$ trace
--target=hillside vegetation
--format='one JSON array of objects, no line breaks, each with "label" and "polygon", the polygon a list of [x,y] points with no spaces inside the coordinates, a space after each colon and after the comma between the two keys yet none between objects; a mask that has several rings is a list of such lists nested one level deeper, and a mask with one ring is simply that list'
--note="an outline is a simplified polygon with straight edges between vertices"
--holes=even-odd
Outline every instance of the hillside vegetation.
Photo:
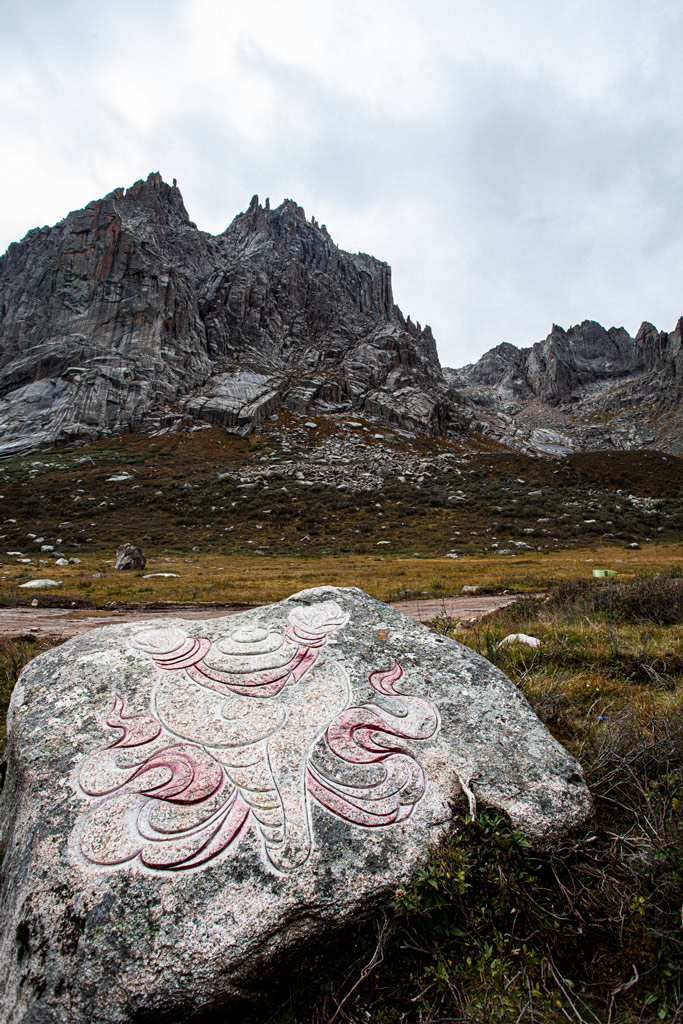
[{"label": "hillside vegetation", "polygon": [[[449,442],[420,440],[355,422],[355,429],[327,421],[245,439],[216,429],[146,438],[128,437],[1,463],[0,598],[4,603],[28,602],[37,592],[19,589],[21,583],[44,576],[62,583],[53,600],[98,603],[127,600],[176,600],[263,601],[279,598],[315,581],[360,586],[381,599],[426,591],[434,597],[467,583],[538,590],[550,579],[575,573],[578,560],[627,573],[654,568],[663,558],[676,559],[683,523],[683,459],[652,452],[579,453],[562,459],[543,459],[492,451],[470,456]],[[140,577],[113,571],[114,550],[125,540],[140,544],[149,561]],[[175,573],[147,580],[145,573]],[[66,567],[54,564],[59,556],[70,560]],[[626,550],[635,541],[643,550]]]}]

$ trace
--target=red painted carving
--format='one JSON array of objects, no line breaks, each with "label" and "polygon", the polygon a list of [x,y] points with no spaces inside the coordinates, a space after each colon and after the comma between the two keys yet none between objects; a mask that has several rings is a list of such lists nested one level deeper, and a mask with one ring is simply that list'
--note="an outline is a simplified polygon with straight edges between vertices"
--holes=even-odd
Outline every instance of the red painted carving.
[{"label": "red painted carving", "polygon": [[[380,706],[373,703],[351,706],[319,704],[333,714],[321,741],[316,744],[317,731],[308,747],[295,731],[290,734],[305,747],[285,755],[305,773],[307,794],[297,789],[298,770],[277,779],[273,778],[269,744],[276,742],[280,725],[308,700],[325,698],[325,679],[337,701],[345,675],[336,662],[328,662],[307,685],[306,678],[331,635],[348,621],[337,605],[329,602],[294,612],[278,649],[265,658],[259,653],[238,656],[231,673],[209,663],[218,653],[207,638],[191,638],[178,629],[155,630],[135,637],[135,646],[147,653],[159,670],[182,673],[205,691],[220,694],[220,702],[209,696],[209,709],[230,708],[231,699],[258,698],[239,711],[267,724],[256,737],[226,744],[198,737],[208,727],[200,716],[189,724],[197,733],[175,733],[163,716],[127,713],[124,699],[117,694],[105,720],[107,728],[119,730],[118,738],[85,762],[78,777],[83,795],[95,801],[84,815],[79,848],[87,860],[101,866],[113,866],[137,859],[148,868],[180,872],[206,863],[233,845],[246,828],[254,828],[262,840],[265,858],[276,870],[293,870],[306,861],[313,844],[309,800],[348,822],[365,827],[387,826],[408,818],[425,791],[425,774],[405,741],[427,740],[436,734],[440,721],[432,703],[398,689],[404,673],[396,660],[389,671],[373,671],[368,678],[373,690],[387,700]],[[265,711],[284,689],[302,683],[299,705],[290,701],[274,714]],[[287,778],[293,778],[294,803],[283,794]],[[296,823],[287,819],[297,801],[302,804]],[[258,660],[258,670],[249,671],[250,657]],[[276,745],[281,760],[289,744]],[[250,737],[254,732],[254,721],[249,717]]]},{"label": "red painted carving", "polygon": [[107,727],[122,729],[122,736],[109,746],[129,747],[142,745],[156,738],[161,733],[161,725],[153,715],[125,715],[125,700],[118,694],[114,697],[114,702],[106,720]]},{"label": "red painted carving", "polygon": [[348,783],[309,763],[307,769],[307,788],[317,801],[333,813],[351,822],[369,827],[392,824],[407,818],[425,792],[425,776],[413,754],[403,746],[395,743],[397,739],[428,739],[435,735],[439,725],[438,713],[432,704],[424,699],[401,693],[396,687],[404,673],[396,660],[391,670],[385,672],[377,671],[370,674],[369,682],[378,693],[396,698],[401,711],[394,713],[370,704],[351,707],[340,714],[330,725],[325,734],[326,744],[339,761],[352,765],[381,765],[381,770],[363,785],[359,785],[355,777]]}]

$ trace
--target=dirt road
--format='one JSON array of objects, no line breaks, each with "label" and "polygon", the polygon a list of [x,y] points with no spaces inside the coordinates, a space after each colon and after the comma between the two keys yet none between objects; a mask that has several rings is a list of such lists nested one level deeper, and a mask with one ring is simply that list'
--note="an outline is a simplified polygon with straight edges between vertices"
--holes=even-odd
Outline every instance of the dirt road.
[{"label": "dirt road", "polygon": [[482,596],[472,595],[435,599],[428,599],[413,601],[403,601],[392,603],[392,607],[416,621],[428,622],[442,616],[465,623],[479,621],[487,615],[516,601],[521,595],[490,595]]},{"label": "dirt road", "polygon": [[[201,605],[189,604],[172,604],[162,609],[146,607],[104,610],[28,607],[0,608],[0,639],[18,638],[27,635],[65,639],[99,626],[135,621],[141,621],[170,616],[177,616],[188,619],[220,618],[246,610],[246,605]],[[442,616],[469,623],[477,621],[494,611],[515,601],[516,595],[477,596],[467,595],[449,598],[396,602],[392,606],[410,618],[423,622]]]}]

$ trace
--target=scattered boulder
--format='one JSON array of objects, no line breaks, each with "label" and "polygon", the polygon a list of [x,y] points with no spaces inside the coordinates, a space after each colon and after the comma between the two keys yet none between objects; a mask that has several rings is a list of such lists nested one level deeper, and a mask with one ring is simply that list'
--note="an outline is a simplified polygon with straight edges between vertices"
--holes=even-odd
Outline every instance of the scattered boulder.
[{"label": "scattered boulder", "polygon": [[18,585],[20,588],[33,589],[38,589],[52,587],[61,585],[61,581],[56,581],[47,578],[43,579],[32,580]]},{"label": "scattered boulder", "polygon": [[641,545],[637,542],[635,541],[628,543],[627,548],[633,550],[641,550]]},{"label": "scattered boulder", "polygon": [[133,544],[125,543],[117,548],[115,570],[131,570],[144,569],[146,565],[146,558],[141,549]]},{"label": "scattered boulder", "polygon": [[5,926],[0,934],[0,979],[8,1024],[114,1022],[160,1018],[178,1020],[212,1012],[237,1020],[247,1004],[257,1004],[375,911],[388,892],[426,862],[429,847],[446,835],[458,794],[506,813],[536,844],[547,844],[588,817],[592,805],[579,766],[540,722],[514,685],[484,658],[352,588],[322,587],[228,618],[198,622],[170,619],[105,627],[82,635],[38,657],[25,668],[15,688],[8,715],[7,774],[0,804],[4,857],[0,887]]},{"label": "scattered boulder", "polygon": [[509,634],[498,643],[497,647],[505,647],[514,644],[518,644],[533,648],[538,648],[541,644],[540,639],[523,633],[517,633],[513,634]]}]

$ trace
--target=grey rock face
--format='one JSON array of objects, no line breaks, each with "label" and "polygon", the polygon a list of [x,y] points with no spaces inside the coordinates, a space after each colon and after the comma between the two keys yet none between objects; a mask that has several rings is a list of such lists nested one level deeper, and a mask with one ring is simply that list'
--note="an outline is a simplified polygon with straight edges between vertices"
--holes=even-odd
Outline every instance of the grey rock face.
[{"label": "grey rock face", "polygon": [[122,570],[144,569],[146,565],[146,558],[141,549],[138,547],[129,543],[125,543],[118,548],[116,552],[116,557],[115,570]]},{"label": "grey rock face", "polygon": [[543,454],[561,454],[581,448],[624,448],[653,447],[677,453],[683,450],[683,349],[681,340],[683,323],[680,319],[674,331],[667,334],[644,322],[634,339],[622,328],[605,329],[595,321],[586,321],[566,331],[555,325],[547,339],[521,351],[511,344],[503,344],[486,353],[477,363],[455,370],[445,368],[444,373],[450,384],[467,403],[478,410],[479,429],[505,444]]},{"label": "grey rock face", "polygon": [[233,1011],[268,994],[314,948],[323,951],[336,935],[373,911],[380,897],[414,871],[450,826],[453,800],[461,790],[507,813],[534,841],[544,843],[587,818],[591,802],[577,764],[549,734],[508,679],[482,658],[353,589],[318,588],[223,621],[164,620],[152,630],[135,623],[92,631],[37,658],[22,672],[10,706],[7,774],[1,805],[5,854],[1,879],[0,983],[5,994],[1,1021],[13,1024],[120,1022],[152,1018],[185,1019],[212,1010]]},{"label": "grey rock face", "polygon": [[[290,199],[274,210],[254,200],[221,235],[214,237],[198,230],[188,217],[179,191],[154,174],[125,191],[120,189],[70,215],[53,228],[35,229],[0,258],[0,453],[20,452],[56,443],[139,430],[150,432],[198,419],[237,430],[249,430],[282,407],[303,413],[310,409],[372,409],[372,414],[434,434],[449,421],[447,394],[431,332],[407,321],[393,302],[390,266],[363,254],[345,253]],[[405,377],[409,389],[398,402],[390,398]]]},{"label": "grey rock face", "polygon": [[179,191],[164,184],[157,174],[127,190],[120,189],[68,216],[53,228],[34,229],[0,259],[0,429],[5,451],[24,450],[39,445],[133,430],[138,419],[185,394],[188,387],[206,379],[212,367],[205,346],[205,329],[199,313],[196,280],[208,272],[206,240],[188,218]]}]

